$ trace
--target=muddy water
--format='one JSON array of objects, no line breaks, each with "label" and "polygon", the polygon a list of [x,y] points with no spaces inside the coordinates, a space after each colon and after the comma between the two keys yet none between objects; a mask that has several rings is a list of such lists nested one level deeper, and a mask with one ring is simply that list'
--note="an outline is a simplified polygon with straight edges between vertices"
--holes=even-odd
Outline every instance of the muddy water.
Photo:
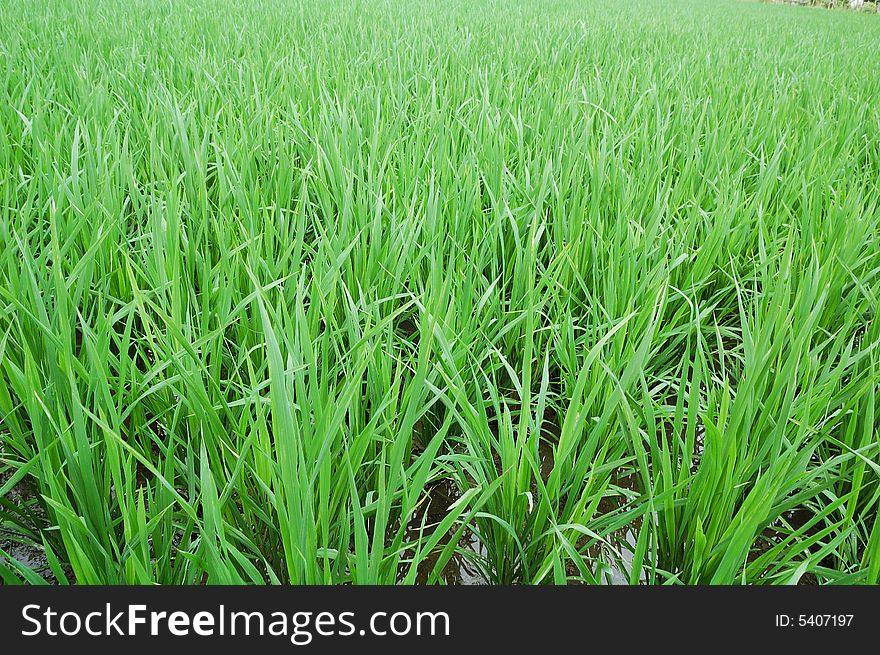
[{"label": "muddy water", "polygon": [[[13,559],[35,572],[49,582],[56,582],[53,574],[49,566],[47,557],[44,548],[40,545],[29,543],[23,543],[21,539],[4,530],[0,529],[0,548]],[[44,512],[36,500],[35,494],[28,484],[22,481],[13,486],[2,499],[8,504],[21,508],[27,508],[29,512],[39,519],[44,517]],[[12,473],[2,473],[0,477],[0,488],[12,477]],[[39,526],[29,524],[28,528],[35,532],[39,532]]]},{"label": "muddy water", "polygon": [[[636,546],[643,521],[640,517],[624,526],[609,533],[603,542],[596,543],[586,548],[590,569],[600,582],[611,585],[628,585]],[[628,495],[636,495],[640,494],[637,476],[633,473],[625,475],[615,475],[612,479],[610,487],[619,489],[620,493],[605,496],[600,500],[595,517],[596,518],[612,514],[621,510],[628,502]],[[644,572],[640,572],[640,583],[642,584],[647,582]],[[577,576],[577,568],[570,564],[570,572]]]},{"label": "muddy water", "polygon": [[[749,554],[748,561],[752,562],[759,557],[783,541],[789,536],[790,530],[799,530],[814,516],[810,509],[799,507],[785,512],[768,526],[755,541]],[[798,585],[814,586],[819,584],[818,578],[812,572],[807,572],[798,580]],[[823,526],[818,523],[807,530],[805,535],[810,536],[815,535]],[[829,556],[820,564],[830,567],[834,565],[833,559]]]},{"label": "muddy water", "polygon": [[[607,535],[608,544],[598,543],[587,548],[588,566],[595,576],[605,583],[615,585],[628,585],[635,548],[642,522],[640,518],[632,523]],[[554,467],[554,446],[561,433],[558,416],[553,411],[542,427],[542,437],[539,443],[540,473],[543,481],[546,483]],[[625,495],[605,496],[600,500],[595,518],[615,512],[621,509],[627,502]],[[612,485],[637,495],[639,491],[635,474],[613,476]],[[567,573],[574,577],[579,575],[577,567],[569,561]],[[584,537],[576,546],[580,553],[588,539]],[[702,439],[700,439],[700,453],[702,450]],[[643,573],[641,581],[646,582]]]},{"label": "muddy water", "polygon": [[[427,499],[407,527],[407,540],[416,541],[420,535],[427,536],[446,516],[449,508],[461,495],[453,480],[444,479],[432,485],[429,490]],[[451,585],[487,585],[488,581],[471,559],[485,560],[487,554],[484,547],[472,532],[466,531],[458,543],[463,546],[466,554],[456,552],[444,567],[440,575],[441,581]],[[444,546],[448,543],[450,535],[445,535],[433,552],[423,559],[419,565],[415,584],[426,584],[432,571],[436,565]],[[407,573],[408,564],[401,565],[400,580]]]},{"label": "muddy water", "polygon": [[[607,543],[594,544],[585,549],[586,539],[577,544],[578,550],[585,553],[589,567],[602,583],[616,585],[627,585],[636,545],[642,522],[640,518],[606,536]],[[460,539],[461,553],[454,554],[439,576],[444,583],[454,585],[485,585],[490,583],[476,562],[481,562],[484,571],[488,565],[486,549],[475,534],[467,530]],[[425,536],[446,517],[449,508],[461,495],[455,483],[447,479],[431,485],[427,498],[408,526],[406,539],[416,541],[423,519]],[[766,528],[755,542],[749,557],[752,561],[786,538],[790,531],[802,528],[814,515],[808,508],[800,507],[788,511]],[[0,529],[0,549],[51,583],[56,583],[42,546],[22,542]],[[619,511],[627,502],[627,493],[637,496],[640,492],[636,474],[614,477],[611,485],[613,494],[602,497],[597,510],[596,518]],[[43,516],[34,492],[25,482],[13,486],[4,497],[5,502],[18,506],[28,506],[31,512]],[[444,545],[448,542],[448,535],[419,566],[415,583],[426,584]],[[545,482],[553,468],[553,445],[541,439],[539,450],[541,475]],[[806,573],[798,583],[802,585],[815,585],[819,582],[814,574]],[[569,562],[568,574],[573,577],[578,577],[577,568]],[[12,475],[3,472],[0,476],[0,486],[4,485]],[[815,534],[821,527],[821,523],[807,530],[806,535]],[[401,579],[409,566],[405,565],[401,567]],[[823,566],[833,566],[833,561],[823,562]],[[699,434],[699,445],[702,452],[702,434]],[[646,582],[643,572],[639,583]],[[35,525],[30,528],[37,532],[40,527]]]},{"label": "muddy water", "polygon": [[[628,585],[638,535],[642,526],[642,519],[638,518],[627,525],[606,535],[606,542],[586,546],[588,538],[582,539],[575,547],[586,554],[587,564],[596,577],[605,584]],[[486,549],[474,533],[466,531],[460,539],[461,552],[456,553],[445,566],[440,575],[441,582],[452,585],[485,585],[490,583],[476,562],[480,562],[483,570],[489,565]],[[423,536],[428,535],[447,515],[448,509],[461,495],[454,482],[448,479],[439,481],[430,487],[427,498],[408,525],[407,536],[408,541],[416,541],[424,521]],[[616,512],[626,505],[630,497],[640,494],[636,475],[617,475],[612,481],[612,493],[602,498],[597,509],[596,518]],[[416,584],[426,584],[444,546],[450,537],[445,536],[432,553],[420,563],[416,580]],[[541,439],[539,450],[541,476],[545,483],[553,468],[553,444]],[[577,567],[569,562],[567,573],[574,578],[578,577]],[[408,563],[401,567],[401,581],[408,569]],[[645,584],[646,578],[643,572],[639,581]]]}]

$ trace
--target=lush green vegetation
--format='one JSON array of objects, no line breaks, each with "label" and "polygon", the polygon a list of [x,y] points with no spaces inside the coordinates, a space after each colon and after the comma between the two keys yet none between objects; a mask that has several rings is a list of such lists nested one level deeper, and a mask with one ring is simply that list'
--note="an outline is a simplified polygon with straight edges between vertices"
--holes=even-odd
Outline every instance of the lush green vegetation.
[{"label": "lush green vegetation", "polygon": [[0,5],[0,570],[3,581],[103,583],[345,583],[446,582],[463,559],[491,583],[877,583],[880,578],[880,408],[876,399],[880,374],[880,17],[733,1],[335,0],[60,0],[46,4],[7,0]]}]

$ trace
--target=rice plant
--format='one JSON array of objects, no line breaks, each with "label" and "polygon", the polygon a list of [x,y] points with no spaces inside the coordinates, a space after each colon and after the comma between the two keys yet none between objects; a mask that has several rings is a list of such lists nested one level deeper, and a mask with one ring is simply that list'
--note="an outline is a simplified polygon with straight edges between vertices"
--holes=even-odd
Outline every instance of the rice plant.
[{"label": "rice plant", "polygon": [[450,584],[466,580],[494,584],[877,584],[880,580],[880,406],[880,49],[880,16],[724,0],[556,0],[130,0],[4,1],[0,7],[0,577],[5,584]]}]

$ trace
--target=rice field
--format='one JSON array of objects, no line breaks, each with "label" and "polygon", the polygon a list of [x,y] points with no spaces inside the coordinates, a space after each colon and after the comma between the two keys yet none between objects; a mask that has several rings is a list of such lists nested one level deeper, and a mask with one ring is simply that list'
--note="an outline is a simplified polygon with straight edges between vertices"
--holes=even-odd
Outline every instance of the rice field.
[{"label": "rice field", "polygon": [[880,16],[727,0],[313,0],[5,0],[0,8],[0,579],[7,584],[877,584],[880,580],[880,350]]}]

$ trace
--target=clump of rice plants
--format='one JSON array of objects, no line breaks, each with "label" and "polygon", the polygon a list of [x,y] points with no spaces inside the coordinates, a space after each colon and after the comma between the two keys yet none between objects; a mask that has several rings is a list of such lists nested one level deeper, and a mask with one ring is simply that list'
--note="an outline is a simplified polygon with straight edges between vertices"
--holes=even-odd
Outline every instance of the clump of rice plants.
[{"label": "clump of rice plants", "polygon": [[880,49],[880,19],[851,12],[809,12],[776,5],[701,0],[628,2],[509,0],[186,0],[12,2],[0,6],[0,576],[4,583],[160,583],[441,584],[466,580],[502,584],[795,584],[880,582],[880,406]]}]

